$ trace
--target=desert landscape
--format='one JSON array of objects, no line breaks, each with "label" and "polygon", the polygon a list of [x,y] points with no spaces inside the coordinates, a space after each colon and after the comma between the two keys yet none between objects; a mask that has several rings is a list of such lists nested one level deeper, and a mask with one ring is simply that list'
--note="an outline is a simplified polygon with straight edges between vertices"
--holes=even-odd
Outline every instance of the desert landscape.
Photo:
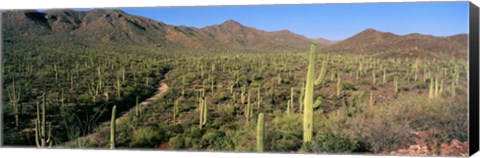
[{"label": "desert landscape", "polygon": [[337,153],[400,155],[468,156],[468,34],[437,36],[415,33],[400,35],[368,28],[343,40],[333,41],[321,38],[308,38],[288,30],[266,31],[231,20],[201,28],[171,25],[145,17],[133,15],[117,9],[94,9],[86,11],[68,10],[24,11],[7,11],[2,13],[3,123],[3,145],[17,147],[131,149],[197,151],[296,153],[332,154]]}]

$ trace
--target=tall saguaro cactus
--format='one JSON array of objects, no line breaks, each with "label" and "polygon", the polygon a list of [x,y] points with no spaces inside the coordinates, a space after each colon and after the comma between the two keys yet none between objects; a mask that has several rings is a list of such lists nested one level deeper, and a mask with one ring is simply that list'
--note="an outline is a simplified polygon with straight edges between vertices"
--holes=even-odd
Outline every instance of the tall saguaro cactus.
[{"label": "tall saguaro cactus", "polygon": [[264,115],[265,114],[261,113],[258,115],[257,128],[257,135],[256,139],[257,143],[257,152],[263,152],[264,150],[264,134],[265,136],[264,130],[265,126],[264,125]]},{"label": "tall saguaro cactus", "polygon": [[295,92],[293,87],[291,87],[290,100],[290,107],[293,111],[294,101],[294,94]]},{"label": "tall saguaro cactus", "polygon": [[316,56],[316,52],[317,44],[314,42],[311,43],[311,48],[309,58],[309,62],[307,74],[305,93],[304,106],[304,110],[303,129],[304,133],[303,134],[303,142],[310,142],[312,139],[313,127],[313,106],[314,76],[314,71]]},{"label": "tall saguaro cactus", "polygon": [[7,89],[9,96],[10,101],[14,108],[15,118],[15,124],[17,128],[19,125],[19,103],[18,105],[20,98],[20,88],[17,89],[15,82],[15,80],[13,80],[13,85]]},{"label": "tall saguaro cactus", "polygon": [[204,107],[203,112],[203,123],[201,124],[205,125],[207,121],[207,114],[208,110],[207,103],[207,98],[206,96],[203,102],[203,109]]},{"label": "tall saguaro cactus", "polygon": [[51,131],[51,122],[48,123],[48,137],[46,134],[46,124],[45,115],[46,111],[45,102],[45,94],[43,94],[42,101],[42,108],[41,106],[42,112],[42,118],[40,118],[40,110],[38,101],[37,103],[37,118],[35,121],[35,141],[38,148],[42,148],[46,147],[47,143],[48,144],[50,148],[52,146]]},{"label": "tall saguaro cactus", "polygon": [[396,75],[394,78],[394,96],[397,96],[399,91],[399,85],[398,78]]},{"label": "tall saguaro cactus", "polygon": [[246,118],[246,122],[248,123],[253,112],[253,108],[250,103],[250,91],[248,91],[247,94],[247,106],[246,104],[244,113]]},{"label": "tall saguaro cactus", "polygon": [[110,136],[110,149],[115,149],[115,138],[116,122],[116,106],[113,106],[112,111],[111,119]]},{"label": "tall saguaro cactus", "polygon": [[339,98],[341,96],[342,92],[342,87],[343,89],[342,82],[342,81],[339,74],[338,73],[337,84],[337,89],[336,94]]}]

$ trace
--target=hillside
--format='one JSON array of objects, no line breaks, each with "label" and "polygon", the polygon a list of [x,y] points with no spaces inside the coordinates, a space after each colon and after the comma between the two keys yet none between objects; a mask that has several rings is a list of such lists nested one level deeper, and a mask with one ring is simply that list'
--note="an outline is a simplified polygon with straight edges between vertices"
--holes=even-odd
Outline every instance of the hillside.
[{"label": "hillside", "polygon": [[29,38],[54,39],[65,39],[107,44],[112,43],[122,43],[152,47],[180,49],[185,48],[223,51],[230,50],[265,51],[306,51],[310,41],[316,41],[323,52],[332,53],[352,53],[356,54],[379,53],[381,57],[419,57],[423,58],[442,57],[452,57],[466,59],[467,55],[467,49],[468,35],[462,34],[446,37],[439,37],[415,33],[406,35],[397,35],[392,33],[378,31],[374,29],[367,29],[343,41],[334,42],[321,38],[310,39],[304,36],[293,33],[287,30],[269,32],[243,25],[233,20],[228,20],[223,23],[200,28],[170,25],[147,18],[131,15],[119,10],[108,10],[95,9],[88,11],[58,10],[51,10],[43,12],[33,11],[13,11],[5,12],[3,16],[3,32],[6,37],[20,37],[29,36]]},{"label": "hillside", "polygon": [[372,29],[367,29],[349,38],[329,46],[322,50],[326,52],[345,53],[364,54],[379,53],[383,57],[413,57],[428,58],[444,56],[467,59],[468,34],[461,34],[445,37],[439,37],[428,35],[424,35],[416,33],[405,35],[398,35],[388,32],[383,32]]},{"label": "hillside", "polygon": [[[95,43],[100,42],[106,44],[110,42],[131,44],[154,47],[169,48],[197,48],[221,50],[229,49],[246,50],[261,50],[272,51],[281,49],[284,50],[307,50],[310,39],[286,30],[270,32],[259,30],[251,27],[245,26],[233,20],[228,20],[221,24],[199,28],[180,26],[174,26],[152,20],[147,18],[130,15],[120,10],[105,10],[95,9],[87,12],[68,10],[50,10],[45,12],[31,11],[13,11],[5,12],[3,18],[4,23],[3,30],[5,36],[10,37],[20,37],[24,36],[45,38],[49,37],[64,38],[90,41]],[[330,44],[329,42],[324,42],[319,46],[326,46]]]}]

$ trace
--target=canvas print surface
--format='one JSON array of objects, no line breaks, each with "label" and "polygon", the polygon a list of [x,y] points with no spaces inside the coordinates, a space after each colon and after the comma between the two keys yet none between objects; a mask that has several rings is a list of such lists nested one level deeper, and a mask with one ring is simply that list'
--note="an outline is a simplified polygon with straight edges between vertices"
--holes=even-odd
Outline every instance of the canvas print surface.
[{"label": "canvas print surface", "polygon": [[431,2],[419,3],[322,4],[296,5],[222,6],[44,10],[26,10],[4,11],[2,15],[2,87],[3,145],[16,147],[122,149],[197,151],[344,154],[468,156],[468,2]]}]

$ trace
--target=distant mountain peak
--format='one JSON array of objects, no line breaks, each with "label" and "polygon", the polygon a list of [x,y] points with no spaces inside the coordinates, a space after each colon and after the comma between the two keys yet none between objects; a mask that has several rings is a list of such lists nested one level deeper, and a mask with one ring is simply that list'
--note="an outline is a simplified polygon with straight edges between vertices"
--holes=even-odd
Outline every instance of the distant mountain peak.
[{"label": "distant mountain peak", "polygon": [[361,32],[381,32],[377,30],[372,28],[368,28],[363,31]]},{"label": "distant mountain peak", "polygon": [[368,28],[364,30],[357,34],[359,35],[366,34],[370,35],[381,34],[393,34],[388,32],[383,32],[372,28]]},{"label": "distant mountain peak", "polygon": [[243,25],[236,21],[231,19],[228,20],[220,24],[220,26],[233,27],[243,26]]}]

